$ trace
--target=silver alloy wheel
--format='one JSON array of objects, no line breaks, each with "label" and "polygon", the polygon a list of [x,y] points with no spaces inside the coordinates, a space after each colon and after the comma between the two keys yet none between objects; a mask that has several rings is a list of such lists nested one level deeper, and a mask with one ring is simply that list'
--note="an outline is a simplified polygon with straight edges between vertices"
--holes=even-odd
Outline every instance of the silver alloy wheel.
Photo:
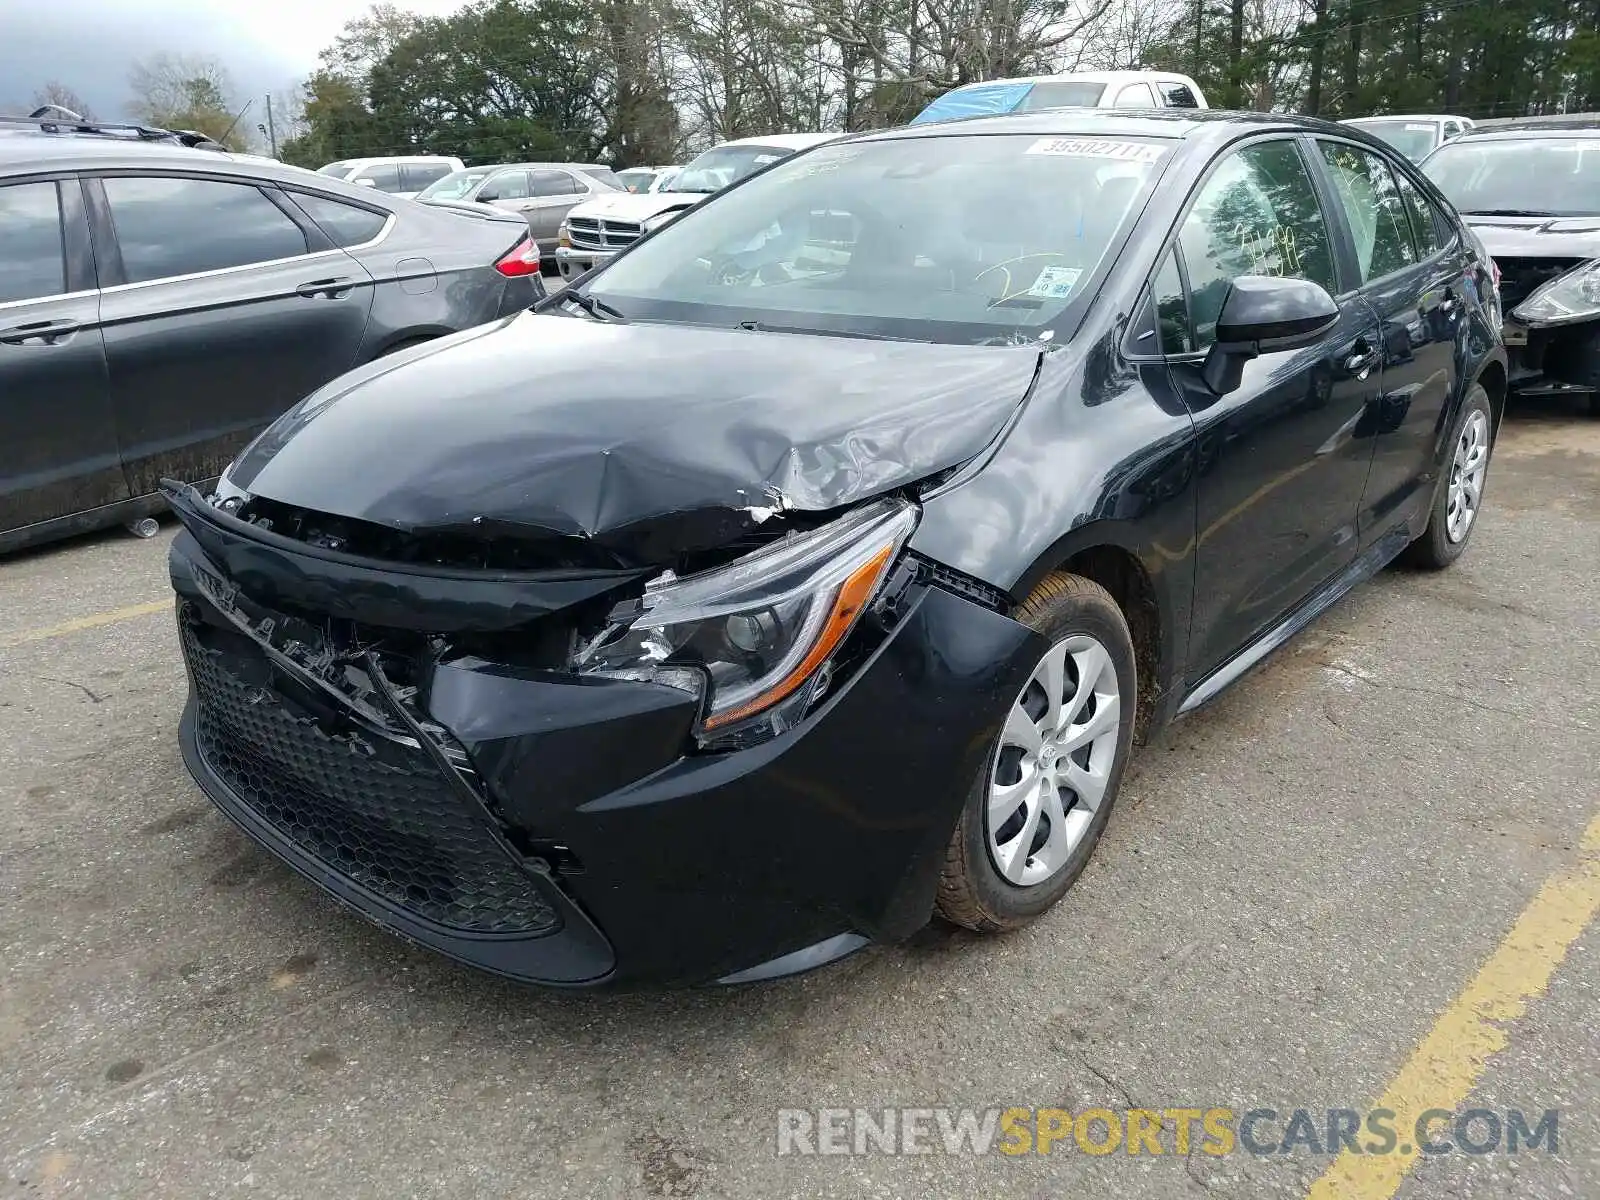
[{"label": "silver alloy wheel", "polygon": [[986,832],[991,859],[1002,877],[1019,888],[1045,883],[1063,867],[1082,840],[1104,798],[1118,748],[1121,708],[1116,669],[1106,648],[1092,636],[1077,634],[1064,639],[1044,655],[1008,712],[992,769],[986,814]]},{"label": "silver alloy wheel", "polygon": [[1489,453],[1486,415],[1480,410],[1474,410],[1467,418],[1456,443],[1449,479],[1446,520],[1446,533],[1451,544],[1464,541],[1480,506]]}]

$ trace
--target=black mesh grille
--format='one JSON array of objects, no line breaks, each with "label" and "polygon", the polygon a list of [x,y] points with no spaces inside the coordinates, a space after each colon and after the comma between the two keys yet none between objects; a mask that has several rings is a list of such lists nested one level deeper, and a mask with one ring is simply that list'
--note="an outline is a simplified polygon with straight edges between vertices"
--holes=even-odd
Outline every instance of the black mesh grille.
[{"label": "black mesh grille", "polygon": [[[480,933],[534,933],[554,931],[559,918],[534,883],[511,861],[423,752],[361,732],[334,738],[273,687],[264,686],[268,665],[247,641],[241,652],[207,644],[215,635],[186,615],[179,624],[198,700],[197,737],[204,760],[254,812],[305,851],[354,882],[438,925]],[[224,633],[229,644],[242,638]]]}]

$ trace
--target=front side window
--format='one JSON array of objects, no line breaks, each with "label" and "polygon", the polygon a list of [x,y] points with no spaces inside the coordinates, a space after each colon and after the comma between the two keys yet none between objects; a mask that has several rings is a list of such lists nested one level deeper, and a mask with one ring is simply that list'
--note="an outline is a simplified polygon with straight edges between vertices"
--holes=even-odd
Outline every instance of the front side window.
[{"label": "front side window", "polygon": [[1178,235],[1190,283],[1195,349],[1204,349],[1214,343],[1216,325],[1232,280],[1245,275],[1295,277],[1317,282],[1333,294],[1338,291],[1330,238],[1312,179],[1294,142],[1283,140],[1249,146],[1223,159],[1203,186]]},{"label": "front side window", "polygon": [[528,198],[530,194],[528,172],[519,169],[504,171],[494,176],[485,184],[478,197],[480,201],[499,201]]},{"label": "front side window", "polygon": [[490,170],[485,168],[458,170],[445,176],[421,191],[417,198],[421,200],[459,200],[464,198],[481,182],[491,174]]},{"label": "front side window", "polygon": [[294,257],[308,252],[305,237],[298,225],[253,185],[205,179],[174,177],[106,177],[103,182],[128,283],[133,283]]},{"label": "front side window", "polygon": [[1409,217],[1393,173],[1377,155],[1349,144],[1319,141],[1319,146],[1352,233],[1363,282],[1369,282],[1405,268],[1419,261]]},{"label": "front side window", "polygon": [[448,163],[430,163],[426,164],[401,164],[401,191],[418,192],[453,173],[452,169]]},{"label": "front side window", "polygon": [[358,184],[368,182],[378,190],[388,193],[393,193],[402,190],[398,165],[393,163],[382,163],[368,166],[353,176],[351,181]]},{"label": "front side window", "polygon": [[1478,135],[1449,142],[1428,159],[1423,171],[1463,215],[1521,215],[1600,216],[1600,138],[1534,134],[1526,137],[1486,137]]},{"label": "front side window", "polygon": [[586,189],[571,175],[564,171],[546,169],[529,172],[532,196],[543,197],[568,196],[584,192]]},{"label": "front side window", "polygon": [[57,186],[54,182],[43,182],[0,186],[0,303],[41,298],[62,294],[65,290],[65,255]]},{"label": "front side window", "polygon": [[629,316],[730,326],[744,323],[967,343],[1069,336],[1061,315],[1089,286],[1134,214],[1140,211],[1169,145],[1159,139],[1104,139],[1005,134],[831,144],[792,159],[687,213],[601,270],[590,289]]},{"label": "front side window", "polygon": [[1150,108],[1157,107],[1155,97],[1149,86],[1143,83],[1137,83],[1123,88],[1119,94],[1116,103],[1117,107],[1130,108]]},{"label": "front side window", "polygon": [[583,174],[600,185],[603,190],[627,190],[617,174],[607,167],[594,166],[580,168]]},{"label": "front side window", "polygon": [[1420,258],[1428,258],[1443,246],[1440,233],[1442,219],[1422,192],[1400,172],[1396,171],[1394,175],[1403,204],[1410,218],[1414,240]]}]

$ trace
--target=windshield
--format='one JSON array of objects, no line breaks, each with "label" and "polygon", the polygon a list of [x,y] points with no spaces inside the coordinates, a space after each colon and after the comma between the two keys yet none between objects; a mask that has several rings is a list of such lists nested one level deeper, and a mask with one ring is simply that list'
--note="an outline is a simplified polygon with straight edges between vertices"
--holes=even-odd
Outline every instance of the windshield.
[{"label": "windshield", "polygon": [[1438,126],[1432,122],[1397,121],[1371,121],[1353,122],[1357,127],[1387,143],[1414,161],[1421,161],[1436,145],[1439,134]]},{"label": "windshield", "polygon": [[463,198],[491,173],[492,168],[479,168],[457,171],[449,174],[430,185],[418,194],[417,199],[421,200],[440,199],[450,200]]},{"label": "windshield", "polygon": [[795,152],[783,147],[743,144],[714,147],[689,162],[665,190],[675,192],[713,193],[765,166],[788,156]]},{"label": "windshield", "polygon": [[601,270],[588,290],[610,307],[630,317],[726,326],[749,326],[968,343],[1051,339],[1062,311],[1082,294],[1145,197],[1167,146],[1157,139],[1040,138],[1034,135],[989,135],[878,141],[824,146],[783,164],[678,218]]},{"label": "windshield", "polygon": [[616,174],[617,179],[629,192],[644,192],[648,190],[651,183],[656,178],[656,172],[646,168],[634,168],[621,171]]},{"label": "windshield", "polygon": [[1059,107],[1096,107],[1107,85],[1100,83],[1078,82],[1040,82],[1033,86],[1017,106],[1017,111],[1023,111]]},{"label": "windshield", "polygon": [[1524,212],[1568,216],[1600,216],[1600,139],[1561,137],[1532,137],[1525,139],[1461,139],[1448,142],[1427,160],[1423,170],[1462,213]]},{"label": "windshield", "polygon": [[624,184],[615,171],[605,167],[581,167],[580,171],[588,177],[600,183],[606,188],[613,190],[627,190]]}]

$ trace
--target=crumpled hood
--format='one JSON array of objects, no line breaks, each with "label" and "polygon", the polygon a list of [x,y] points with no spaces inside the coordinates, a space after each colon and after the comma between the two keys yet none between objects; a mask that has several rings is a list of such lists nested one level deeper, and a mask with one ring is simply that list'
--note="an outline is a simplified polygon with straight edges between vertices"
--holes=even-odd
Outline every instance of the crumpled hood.
[{"label": "crumpled hood", "polygon": [[[329,385],[286,414],[243,453],[228,475],[228,484],[278,502],[412,532],[533,531],[636,543],[642,525],[699,514],[699,532],[720,545],[785,508],[825,511],[915,482],[972,458],[996,438],[1032,384],[1041,352],[1031,347],[972,347],[644,324],[616,324],[531,312],[369,366]],[[658,528],[649,539],[664,553],[679,535]]]},{"label": "crumpled hood", "polygon": [[1463,219],[1479,236],[1491,256],[1497,258],[1581,258],[1600,257],[1600,218],[1583,217],[1575,218],[1467,216]]},{"label": "crumpled hood", "polygon": [[569,217],[613,219],[641,223],[648,218],[667,211],[692,206],[708,198],[704,194],[681,192],[632,193],[618,191],[601,195],[576,205],[569,213]]}]

